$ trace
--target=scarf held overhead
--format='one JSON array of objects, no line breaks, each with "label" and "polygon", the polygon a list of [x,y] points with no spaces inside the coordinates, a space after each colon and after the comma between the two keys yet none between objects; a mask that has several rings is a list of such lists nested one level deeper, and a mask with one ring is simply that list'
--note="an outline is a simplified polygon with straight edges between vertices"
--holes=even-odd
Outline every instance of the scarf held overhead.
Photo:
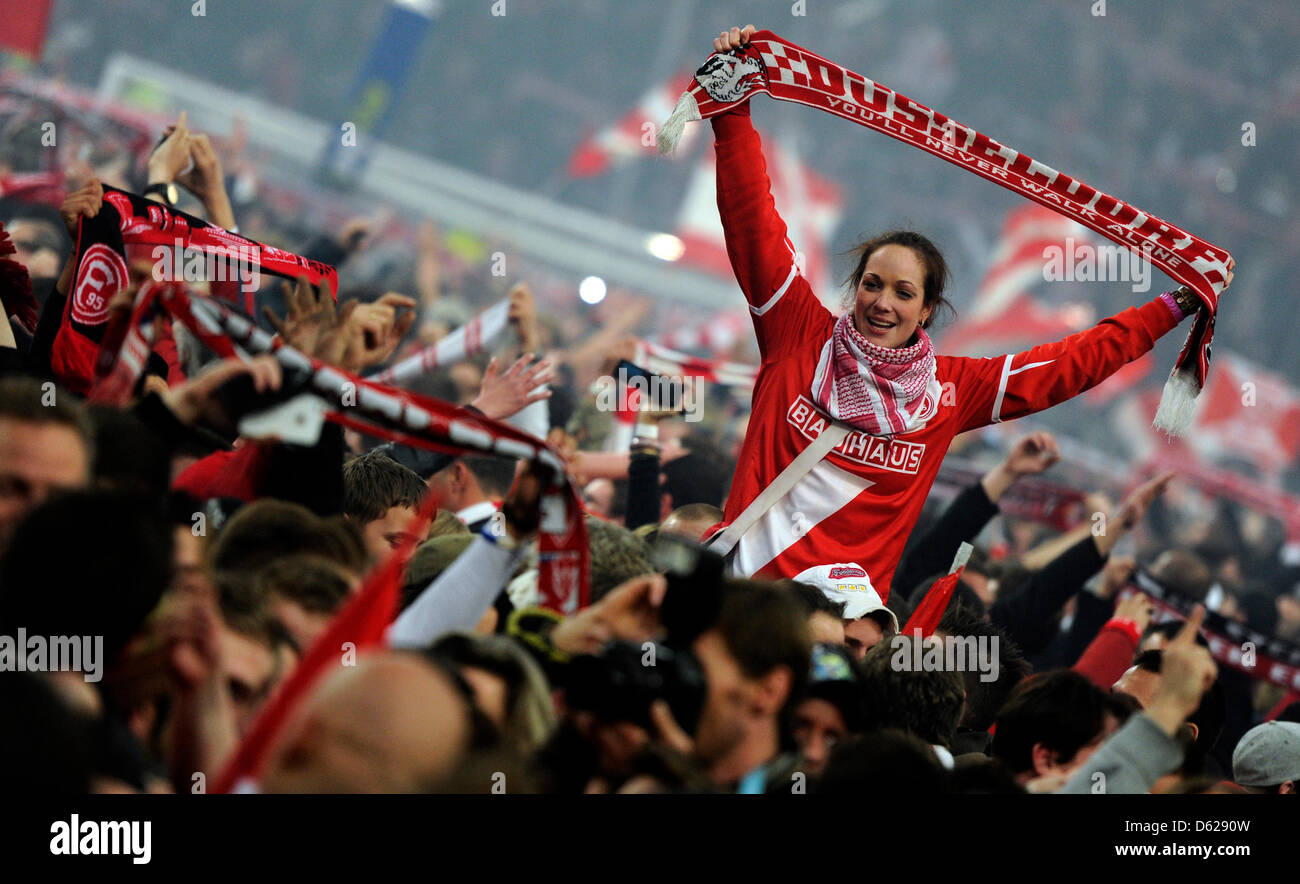
[{"label": "scarf held overhead", "polygon": [[1226,283],[1231,257],[1228,252],[1128,203],[1093,188],[913,100],[764,30],[756,32],[748,45],[725,53],[713,53],[699,69],[657,136],[660,153],[670,153],[680,139],[686,122],[717,116],[762,91],[777,99],[816,107],[915,146],[1059,212],[1144,257],[1196,293],[1204,306],[1198,313],[1164,391],[1154,426],[1176,436],[1186,431],[1195,413],[1195,400],[1206,380],[1218,297]]},{"label": "scarf held overhead", "polygon": [[327,419],[367,435],[448,454],[481,453],[540,462],[555,471],[552,485],[542,495],[538,533],[538,585],[542,605],[569,615],[589,603],[589,553],[581,506],[560,455],[545,442],[511,426],[445,402],[350,375],[282,343],[219,300],[191,296],[181,282],[142,286],[128,320],[126,311],[119,312],[101,344],[92,399],[111,402],[133,388],[142,366],[132,352],[147,347],[163,313],[185,326],[201,343],[225,359],[249,354],[270,354],[280,363],[288,385],[299,385],[325,402]]},{"label": "scarf held overhead", "polygon": [[254,291],[240,282],[263,272],[291,280],[304,275],[314,285],[337,291],[337,275],[334,267],[253,241],[196,217],[139,196],[105,185],[102,206],[94,217],[81,217],[76,244],[76,268],[62,323],[53,344],[51,359],[56,380],[76,392],[84,394],[92,383],[99,344],[109,324],[109,304],[131,281],[129,262],[148,261],[155,281],[180,279],[201,264],[213,295],[252,311]]},{"label": "scarf held overhead", "polygon": [[432,345],[426,347],[386,369],[367,378],[378,383],[400,385],[439,367],[447,367],[454,363],[477,355],[494,346],[504,335],[509,325],[509,299],[504,299],[476,316],[459,329],[451,332]]}]

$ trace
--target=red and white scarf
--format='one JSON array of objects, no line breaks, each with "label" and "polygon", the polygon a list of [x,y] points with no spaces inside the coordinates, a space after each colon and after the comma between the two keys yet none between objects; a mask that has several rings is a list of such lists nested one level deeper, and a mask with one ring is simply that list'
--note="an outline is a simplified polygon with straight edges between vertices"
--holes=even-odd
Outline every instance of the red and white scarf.
[{"label": "red and white scarf", "polygon": [[[103,202],[96,216],[80,218],[76,247],[76,270],[62,321],[51,349],[51,365],[57,382],[82,395],[96,382],[96,362],[109,321],[111,299],[129,283],[128,258],[148,258],[157,272],[173,259],[152,257],[182,250],[223,262],[247,262],[250,267],[291,281],[303,275],[315,286],[328,286],[332,293],[338,289],[336,268],[243,237],[196,217],[145,198],[105,185]],[[223,279],[209,281],[213,295],[233,303],[242,303],[246,312],[253,312],[253,291],[243,289],[235,272],[220,273]],[[230,271],[235,264],[226,264],[223,269]]]},{"label": "red and white scarf", "polygon": [[401,385],[438,367],[446,367],[460,361],[477,355],[494,346],[509,327],[509,299],[504,299],[475,316],[463,326],[449,333],[434,344],[421,349],[390,367],[367,378],[377,383]]},{"label": "red and white scarf", "polygon": [[836,321],[831,337],[823,347],[813,379],[811,391],[814,402],[833,418],[872,435],[891,435],[907,433],[919,428],[935,414],[940,400],[940,390],[936,377],[936,365],[931,340],[923,329],[917,328],[917,342],[907,347],[889,348],[870,343],[854,326],[851,314],[844,314]]},{"label": "red and white scarf", "polygon": [[1205,382],[1218,297],[1225,285],[1231,257],[1228,252],[1128,203],[1097,190],[890,89],[764,30],[756,32],[747,46],[723,53],[713,53],[698,70],[657,136],[660,153],[670,153],[680,139],[687,121],[713,118],[757,94],[816,107],[915,146],[1074,219],[1107,238],[1149,259],[1169,275],[1194,290],[1203,303],[1164,391],[1154,426],[1176,436],[1186,431],[1195,412],[1195,399]]},{"label": "red and white scarf", "polygon": [[554,470],[553,485],[543,494],[538,534],[539,588],[542,605],[569,614],[589,603],[589,554],[581,506],[561,456],[545,442],[511,426],[446,402],[356,377],[283,344],[219,300],[190,295],[183,282],[166,282],[140,286],[133,309],[110,315],[98,349],[90,393],[91,400],[108,404],[123,403],[134,389],[163,315],[183,324],[199,341],[225,359],[250,354],[271,354],[280,362],[287,376],[306,376],[305,389],[324,400],[327,419],[364,434],[422,448],[453,454],[479,452],[540,462]]},{"label": "red and white scarf", "polygon": [[716,359],[691,356],[658,343],[637,339],[635,363],[653,373],[668,376],[688,377],[735,387],[752,388],[755,383],[758,370],[756,366]]}]

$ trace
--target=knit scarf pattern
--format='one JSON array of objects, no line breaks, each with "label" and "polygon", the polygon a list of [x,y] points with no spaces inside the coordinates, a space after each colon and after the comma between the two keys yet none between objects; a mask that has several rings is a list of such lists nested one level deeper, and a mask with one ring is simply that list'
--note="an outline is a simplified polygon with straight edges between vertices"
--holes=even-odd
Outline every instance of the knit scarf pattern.
[{"label": "knit scarf pattern", "polygon": [[893,435],[907,433],[919,428],[935,413],[938,403],[935,357],[931,340],[923,329],[917,328],[916,344],[900,348],[887,348],[871,343],[855,327],[850,313],[837,319],[830,338],[823,347],[813,379],[811,392],[814,402],[833,418],[872,435]]}]

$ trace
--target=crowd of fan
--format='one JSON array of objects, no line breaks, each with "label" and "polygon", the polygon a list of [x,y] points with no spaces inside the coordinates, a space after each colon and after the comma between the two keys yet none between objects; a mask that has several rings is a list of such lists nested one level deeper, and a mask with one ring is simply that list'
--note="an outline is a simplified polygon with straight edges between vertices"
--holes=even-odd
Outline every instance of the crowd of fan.
[{"label": "crowd of fan", "polygon": [[[668,416],[628,451],[603,451],[611,416],[595,408],[588,384],[623,358],[645,308],[547,318],[525,285],[509,291],[515,349],[497,366],[470,359],[421,382],[421,390],[501,419],[525,419],[563,453],[587,507],[591,605],[566,617],[538,605],[538,485],[520,463],[482,455],[440,456],[326,426],[315,445],[238,442],[225,385],[246,374],[262,392],[280,383],[274,359],[223,362],[180,339],[185,378],[168,381],[166,365],[146,374],[126,411],[86,405],[48,381],[48,335],[11,314],[0,360],[0,636],[102,636],[102,680],[77,672],[0,672],[0,784],[32,790],[187,792],[222,769],[265,705],[376,563],[403,542],[420,500],[432,488],[442,506],[407,567],[387,650],[340,658],[295,711],[255,789],[276,792],[862,792],[899,786],[915,792],[1295,791],[1300,779],[1300,712],[1277,687],[1211,661],[1195,614],[1186,622],[1157,622],[1150,599],[1123,591],[1138,566],[1168,587],[1269,635],[1300,637],[1300,611],[1279,525],[1230,504],[1190,521],[1166,499],[1167,474],[1086,508],[1108,517],[1062,534],[999,517],[999,499],[1022,477],[1043,472],[1060,458],[1051,436],[1031,432],[998,456],[982,478],[922,520],[889,588],[875,586],[850,563],[828,562],[789,581],[725,578],[698,543],[720,522],[746,413],[725,393],[708,400],[700,428]],[[445,333],[504,291],[481,263],[451,272],[434,230],[377,288],[349,289],[348,258],[364,245],[364,223],[293,237],[268,208],[231,201],[218,152],[180,121],[142,169],[124,168],[114,183],[137,192],[160,179],[184,183],[208,217],[238,218],[242,233],[342,267],[340,302],[359,297],[365,309],[330,314],[331,332],[357,342],[338,363],[353,371],[381,365]],[[56,324],[78,220],[97,211],[103,192],[89,168],[58,211],[7,201],[0,214],[45,316]],[[190,497],[177,482],[189,467],[241,443],[267,449],[251,500]],[[933,638],[919,639],[900,628],[965,540],[978,547]],[[301,285],[290,292],[271,286],[260,299],[290,344],[318,294]],[[978,669],[904,665],[955,638],[982,649]],[[401,285],[416,298],[383,294]]]}]

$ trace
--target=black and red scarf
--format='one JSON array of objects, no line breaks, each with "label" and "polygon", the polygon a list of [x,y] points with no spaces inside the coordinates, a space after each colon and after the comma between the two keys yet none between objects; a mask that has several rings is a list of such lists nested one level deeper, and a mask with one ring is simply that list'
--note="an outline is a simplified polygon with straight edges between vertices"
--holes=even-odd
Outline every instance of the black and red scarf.
[{"label": "black and red scarf", "polygon": [[[101,210],[93,217],[81,217],[77,238],[74,282],[64,310],[63,322],[53,343],[51,363],[56,380],[74,392],[83,393],[90,391],[99,344],[108,325],[110,300],[131,283],[130,264],[136,261],[149,261],[154,280],[167,276],[175,250],[202,255],[221,265],[223,281],[210,282],[212,295],[252,312],[254,292],[240,291],[238,262],[250,262],[258,271],[291,280],[305,274],[315,286],[326,285],[337,292],[337,275],[334,267],[254,241],[188,214],[147,199],[106,185]],[[166,250],[166,257],[155,258],[160,247]]]}]

